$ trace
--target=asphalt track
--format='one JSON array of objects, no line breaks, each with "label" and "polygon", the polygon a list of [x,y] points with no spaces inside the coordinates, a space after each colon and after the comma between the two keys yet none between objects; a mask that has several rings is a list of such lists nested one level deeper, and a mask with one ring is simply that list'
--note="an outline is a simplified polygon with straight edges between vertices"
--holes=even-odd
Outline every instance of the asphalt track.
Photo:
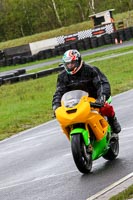
[{"label": "asphalt track", "polygon": [[22,132],[15,136],[0,142],[0,200],[49,200],[53,199],[64,200],[82,200],[91,199],[95,195],[109,187],[128,175],[132,173],[133,159],[132,160],[133,150],[132,145],[133,141],[133,137],[132,133],[133,129],[133,109],[132,104],[133,94],[133,90],[131,90],[113,97],[113,104],[119,120],[122,126],[122,130],[120,134],[120,152],[118,158],[111,162],[105,160],[101,158],[93,162],[92,172],[87,175],[82,175],[77,169],[74,163],[71,152],[70,143],[62,132],[56,119],[29,130]]}]

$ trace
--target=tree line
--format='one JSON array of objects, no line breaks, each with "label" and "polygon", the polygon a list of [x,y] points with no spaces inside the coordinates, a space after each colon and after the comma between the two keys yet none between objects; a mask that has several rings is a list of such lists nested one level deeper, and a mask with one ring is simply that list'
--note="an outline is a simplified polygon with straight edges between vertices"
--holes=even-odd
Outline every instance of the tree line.
[{"label": "tree line", "polygon": [[9,40],[18,38],[32,35],[38,33],[56,29],[57,28],[63,27],[89,20],[89,15],[106,10],[113,8],[115,9],[115,13],[119,13],[132,10],[133,8],[133,0],[94,0],[69,0],[65,1],[61,0],[0,0],[0,42],[3,42]]}]

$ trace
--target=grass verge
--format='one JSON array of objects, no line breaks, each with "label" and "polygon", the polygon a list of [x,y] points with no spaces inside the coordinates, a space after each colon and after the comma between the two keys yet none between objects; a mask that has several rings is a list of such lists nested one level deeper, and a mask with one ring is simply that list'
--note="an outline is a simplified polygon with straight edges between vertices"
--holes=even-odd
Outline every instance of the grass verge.
[{"label": "grass verge", "polygon": [[133,185],[129,186],[128,188],[116,195],[111,197],[109,200],[124,200],[128,199],[126,200],[133,198]]}]

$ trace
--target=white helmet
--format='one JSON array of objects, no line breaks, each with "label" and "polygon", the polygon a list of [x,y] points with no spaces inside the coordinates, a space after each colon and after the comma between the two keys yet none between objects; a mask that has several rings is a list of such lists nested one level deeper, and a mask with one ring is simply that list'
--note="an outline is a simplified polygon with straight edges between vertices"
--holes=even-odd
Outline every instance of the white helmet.
[{"label": "white helmet", "polygon": [[77,50],[73,49],[71,50],[67,50],[64,54],[62,59],[63,61],[64,67],[67,73],[72,75],[78,72],[81,67],[82,67],[81,56],[79,52]]}]

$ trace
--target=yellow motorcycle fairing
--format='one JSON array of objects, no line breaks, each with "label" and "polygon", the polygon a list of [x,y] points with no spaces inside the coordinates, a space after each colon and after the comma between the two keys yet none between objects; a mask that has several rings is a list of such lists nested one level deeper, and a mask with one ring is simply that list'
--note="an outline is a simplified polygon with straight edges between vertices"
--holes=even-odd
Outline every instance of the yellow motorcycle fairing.
[{"label": "yellow motorcycle fairing", "polygon": [[71,108],[67,107],[64,106],[64,102],[62,100],[61,105],[61,107],[57,108],[55,112],[57,120],[58,120],[64,133],[65,133],[69,140],[70,138],[70,133],[72,129],[73,131],[73,125],[75,124],[84,123],[85,125],[85,129],[88,130],[88,135],[89,133],[89,129],[91,128],[95,136],[97,141],[102,139],[105,135],[108,129],[108,123],[104,118],[104,117],[99,114],[99,109],[95,109],[90,107],[90,102],[95,102],[95,99],[87,96],[82,96],[79,102],[79,103],[72,107]]},{"label": "yellow motorcycle fairing", "polygon": [[66,127],[66,126],[77,123],[85,123],[87,118],[88,118],[88,116],[90,112],[90,105],[88,101],[88,97],[84,96],[83,96],[78,104],[74,106],[71,108],[65,107],[63,102],[62,101],[62,106],[58,108],[57,107],[56,113],[56,117],[57,119],[60,123],[62,125]]}]

